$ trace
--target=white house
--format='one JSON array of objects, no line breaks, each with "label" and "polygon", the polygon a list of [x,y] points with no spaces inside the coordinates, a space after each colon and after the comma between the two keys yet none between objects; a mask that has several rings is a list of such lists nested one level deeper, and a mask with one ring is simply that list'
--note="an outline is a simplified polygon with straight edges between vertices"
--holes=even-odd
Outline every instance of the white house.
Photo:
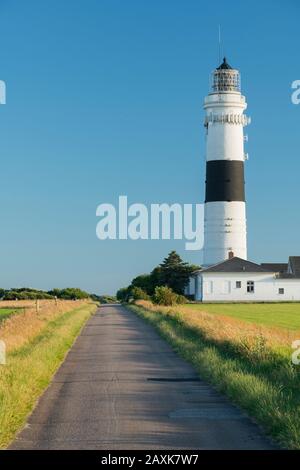
[{"label": "white house", "polygon": [[244,302],[267,301],[300,301],[300,256],[294,256],[289,258],[289,263],[285,264],[281,263],[269,263],[257,264],[241,258],[233,256],[225,261],[194,272],[187,290],[186,294],[193,296],[196,301],[211,302]]}]

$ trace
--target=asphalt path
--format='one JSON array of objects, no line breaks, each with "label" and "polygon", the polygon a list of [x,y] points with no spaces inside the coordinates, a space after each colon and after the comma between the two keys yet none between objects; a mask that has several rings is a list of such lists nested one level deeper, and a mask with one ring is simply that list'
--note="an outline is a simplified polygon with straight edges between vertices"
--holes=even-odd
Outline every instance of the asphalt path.
[{"label": "asphalt path", "polygon": [[87,323],[45,392],[22,430],[9,449],[150,449],[269,449],[273,446],[254,422],[207,383],[199,378],[192,366],[181,359],[150,325],[120,305],[101,306]]}]

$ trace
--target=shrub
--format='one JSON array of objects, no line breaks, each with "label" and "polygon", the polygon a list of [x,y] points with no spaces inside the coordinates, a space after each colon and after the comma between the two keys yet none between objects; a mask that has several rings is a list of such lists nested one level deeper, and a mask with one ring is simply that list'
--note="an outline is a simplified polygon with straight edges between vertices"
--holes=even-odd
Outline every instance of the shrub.
[{"label": "shrub", "polygon": [[31,289],[27,290],[22,289],[16,290],[18,289],[14,290],[6,291],[5,295],[3,296],[3,300],[25,300],[46,299],[52,299],[53,297],[47,293],[42,291],[35,291]]},{"label": "shrub", "polygon": [[48,292],[48,294],[52,296],[56,296],[57,298],[65,300],[69,300],[84,299],[89,298],[89,294],[86,292],[78,288],[69,288],[59,289],[55,288]]},{"label": "shrub", "polygon": [[96,300],[99,300],[101,304],[106,304],[115,303],[117,300],[115,296],[107,295],[102,295],[100,296],[96,296],[99,298]]},{"label": "shrub", "polygon": [[187,302],[187,298],[183,295],[177,295],[177,298],[176,303],[179,304],[186,304]]},{"label": "shrub", "polygon": [[178,303],[178,294],[177,294],[170,288],[166,286],[157,286],[154,293],[153,298],[153,302],[159,305],[166,305],[164,306],[174,305]]},{"label": "shrub", "polygon": [[131,297],[135,300],[150,300],[150,296],[142,289],[139,287],[135,287],[131,288]]},{"label": "shrub", "polygon": [[50,291],[46,292],[42,290],[33,289],[31,288],[23,287],[21,288],[13,288],[9,290],[0,289],[0,297],[4,300],[23,300],[48,299],[52,299],[56,297],[60,299],[67,300],[84,299],[89,298],[89,294],[86,292],[78,288],[54,289]]}]

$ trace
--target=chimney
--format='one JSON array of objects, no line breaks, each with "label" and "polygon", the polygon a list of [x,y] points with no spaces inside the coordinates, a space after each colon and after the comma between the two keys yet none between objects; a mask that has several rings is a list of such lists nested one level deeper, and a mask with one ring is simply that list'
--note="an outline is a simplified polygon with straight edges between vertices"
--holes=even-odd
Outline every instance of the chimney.
[{"label": "chimney", "polygon": [[234,252],[233,251],[229,251],[228,254],[228,259],[232,259],[234,256]]}]

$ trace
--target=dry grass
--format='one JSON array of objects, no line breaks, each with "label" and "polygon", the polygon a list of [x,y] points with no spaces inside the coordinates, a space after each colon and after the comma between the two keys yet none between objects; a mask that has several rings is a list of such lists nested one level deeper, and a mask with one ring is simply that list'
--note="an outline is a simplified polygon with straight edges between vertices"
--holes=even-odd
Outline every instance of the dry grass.
[{"label": "dry grass", "polygon": [[234,343],[240,345],[246,342],[250,347],[257,343],[257,338],[263,338],[266,348],[272,349],[281,347],[290,349],[292,341],[300,338],[300,331],[292,331],[281,328],[254,324],[228,316],[210,314],[205,311],[195,310],[182,306],[170,307],[164,307],[155,305],[148,301],[139,300],[135,303],[153,312],[163,312],[172,317],[178,317],[179,313],[185,324],[193,328],[200,329],[202,333],[205,333],[206,337],[221,343],[226,342]]},{"label": "dry grass", "polygon": [[[5,301],[1,301],[0,307],[3,308],[9,308],[13,309],[18,308],[31,308],[35,307],[36,303],[35,300],[17,300],[19,301],[11,300],[7,300]],[[52,302],[52,300],[40,300],[40,303],[47,302]]]},{"label": "dry grass", "polygon": [[39,310],[37,311],[35,301],[29,300],[23,301],[11,301],[1,302],[1,307],[15,309],[13,308],[24,309],[23,311],[6,319],[1,322],[0,329],[0,339],[5,342],[7,352],[9,352],[24,345],[40,333],[43,328],[50,320],[54,320],[61,314],[79,307],[86,304],[86,300],[79,301],[59,300],[39,300]]}]

